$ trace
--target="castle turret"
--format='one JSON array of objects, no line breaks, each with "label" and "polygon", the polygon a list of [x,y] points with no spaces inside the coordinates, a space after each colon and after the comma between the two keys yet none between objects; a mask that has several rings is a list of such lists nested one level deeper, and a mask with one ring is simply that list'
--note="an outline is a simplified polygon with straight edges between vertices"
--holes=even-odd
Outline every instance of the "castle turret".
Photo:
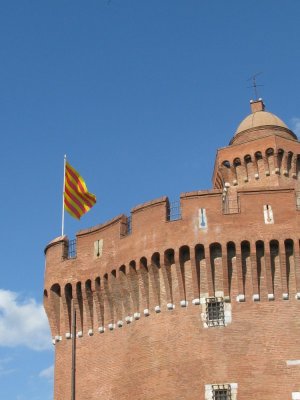
[{"label": "castle turret", "polygon": [[295,134],[290,130],[282,120],[272,113],[265,111],[265,106],[262,99],[250,102],[251,108],[251,114],[246,117],[239,125],[234,135],[229,144],[229,146],[218,150],[215,163],[215,167],[213,179],[213,186],[216,188],[223,188],[225,184],[242,188],[269,186],[296,186],[300,183],[297,174],[300,151],[300,145]]}]

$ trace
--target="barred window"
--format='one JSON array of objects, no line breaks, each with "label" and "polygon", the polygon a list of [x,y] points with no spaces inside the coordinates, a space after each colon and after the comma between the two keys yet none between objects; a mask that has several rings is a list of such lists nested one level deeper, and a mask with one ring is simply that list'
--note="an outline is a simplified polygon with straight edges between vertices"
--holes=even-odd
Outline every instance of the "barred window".
[{"label": "barred window", "polygon": [[219,326],[224,326],[225,324],[224,311],[224,303],[223,298],[215,297],[211,297],[206,299],[206,321],[208,326],[210,327]]},{"label": "barred window", "polygon": [[214,400],[230,400],[232,399],[231,394],[231,389],[230,385],[226,384],[228,385],[212,385],[213,399]]},{"label": "barred window", "polygon": [[167,213],[167,221],[173,221],[180,220],[182,217],[181,212],[181,208],[180,201],[173,201],[175,202],[171,202],[168,204]]},{"label": "barred window", "polygon": [[71,240],[69,240],[68,247],[68,253],[67,258],[70,259],[76,258],[77,252],[77,240],[75,239]]}]

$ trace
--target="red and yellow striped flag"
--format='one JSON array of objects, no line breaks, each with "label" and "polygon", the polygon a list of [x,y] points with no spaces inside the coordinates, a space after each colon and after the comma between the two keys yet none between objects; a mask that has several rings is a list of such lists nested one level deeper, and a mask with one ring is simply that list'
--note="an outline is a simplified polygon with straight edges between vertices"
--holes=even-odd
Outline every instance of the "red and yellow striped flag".
[{"label": "red and yellow striped flag", "polygon": [[92,208],[96,202],[96,195],[89,193],[85,182],[78,172],[66,161],[65,172],[64,200],[64,206],[71,216],[78,219]]}]

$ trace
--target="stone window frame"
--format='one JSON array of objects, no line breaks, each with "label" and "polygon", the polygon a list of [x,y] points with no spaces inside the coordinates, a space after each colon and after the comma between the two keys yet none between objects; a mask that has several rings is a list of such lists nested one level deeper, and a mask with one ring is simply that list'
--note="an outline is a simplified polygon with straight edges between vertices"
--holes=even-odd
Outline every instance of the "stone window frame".
[{"label": "stone window frame", "polygon": [[218,383],[206,384],[205,387],[205,400],[216,400],[214,394],[214,390],[217,390],[218,388],[223,389],[228,389],[229,393],[229,396],[227,400],[238,400],[237,395],[238,384],[236,383],[228,383],[222,382],[224,383]]},{"label": "stone window frame", "polygon": [[224,301],[223,297],[207,297],[206,300],[206,323],[208,327],[223,326],[225,326],[225,318]]},{"label": "stone window frame", "polygon": [[230,400],[232,399],[231,394],[231,386],[227,384],[218,385],[220,384],[216,385],[212,385],[213,396],[213,400]]},{"label": "stone window frame", "polygon": [[204,294],[200,297],[201,313],[201,319],[204,328],[211,328],[214,326],[208,326],[207,321],[207,317],[206,306],[207,298],[214,297],[218,297],[223,299],[224,309],[224,324],[222,325],[214,325],[215,328],[220,327],[218,328],[223,328],[227,326],[232,323],[232,318],[231,305],[230,298],[229,296],[225,296],[223,291],[215,291],[215,296],[211,296],[210,297],[208,293],[202,293]]}]

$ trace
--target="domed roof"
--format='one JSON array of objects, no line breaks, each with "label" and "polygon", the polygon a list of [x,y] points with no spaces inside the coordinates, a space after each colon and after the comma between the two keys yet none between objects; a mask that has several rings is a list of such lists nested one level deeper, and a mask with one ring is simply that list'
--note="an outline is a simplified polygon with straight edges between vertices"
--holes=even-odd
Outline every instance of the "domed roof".
[{"label": "domed roof", "polygon": [[264,126],[277,126],[282,127],[288,129],[287,125],[278,117],[275,115],[269,112],[263,111],[258,111],[249,115],[241,122],[236,131],[235,135],[241,132],[252,128]]},{"label": "domed roof", "polygon": [[252,113],[245,118],[243,120],[239,125],[230,143],[231,144],[235,144],[244,143],[253,140],[257,139],[274,134],[280,136],[293,140],[297,140],[297,136],[293,133],[281,119],[275,115],[269,112],[265,111],[265,106],[261,98],[255,101],[251,101],[251,109]]}]

